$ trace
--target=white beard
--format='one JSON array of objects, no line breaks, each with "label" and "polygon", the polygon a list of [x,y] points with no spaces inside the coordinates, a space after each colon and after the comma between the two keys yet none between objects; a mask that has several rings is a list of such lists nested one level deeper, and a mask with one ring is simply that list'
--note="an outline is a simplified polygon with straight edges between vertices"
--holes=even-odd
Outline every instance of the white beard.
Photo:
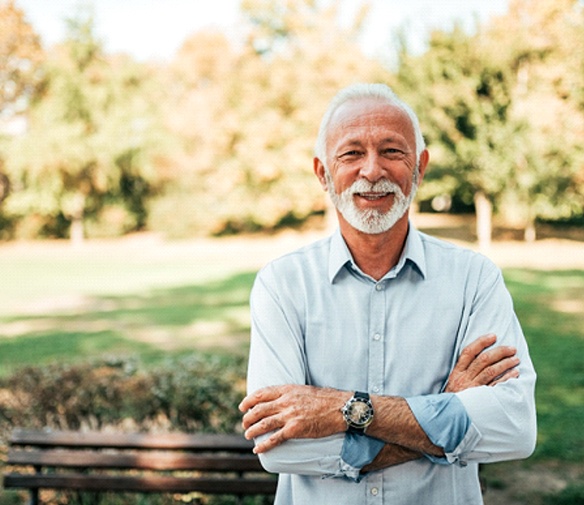
[{"label": "white beard", "polygon": [[[407,197],[398,185],[385,179],[372,183],[362,179],[357,180],[348,188],[340,194],[336,194],[332,178],[327,168],[325,174],[328,192],[335,207],[349,224],[356,229],[367,234],[379,234],[389,230],[402,218],[410,206],[415,196],[418,185],[418,169],[416,166],[410,193]],[[354,198],[355,193],[371,193],[369,192],[386,193],[394,193],[394,201],[392,207],[385,213],[375,209],[362,210],[355,205]]]}]

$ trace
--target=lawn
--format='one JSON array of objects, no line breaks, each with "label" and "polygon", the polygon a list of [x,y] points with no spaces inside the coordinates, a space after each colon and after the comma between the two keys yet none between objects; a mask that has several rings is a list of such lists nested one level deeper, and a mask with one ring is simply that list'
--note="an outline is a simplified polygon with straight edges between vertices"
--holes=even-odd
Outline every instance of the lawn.
[{"label": "lawn", "polygon": [[569,271],[549,272],[526,270],[508,270],[506,274],[507,284],[514,297],[517,312],[529,341],[532,358],[538,375],[537,398],[539,429],[539,440],[536,456],[540,458],[559,458],[576,462],[584,460],[584,435],[580,429],[584,424],[584,271]]},{"label": "lawn", "polygon": [[103,354],[138,355],[146,361],[156,360],[166,355],[198,348],[245,352],[248,338],[249,319],[247,307],[250,286],[259,265],[252,246],[249,254],[242,254],[232,241],[189,244],[133,244],[112,242],[74,249],[65,244],[49,244],[44,249],[38,245],[0,248],[0,263],[3,267],[2,288],[0,292],[0,377],[23,365],[34,363],[47,363],[53,360],[81,360]]},{"label": "lawn", "polygon": [[[137,357],[146,364],[155,364],[171,356],[180,356],[196,350],[218,353],[246,355],[249,327],[248,298],[255,273],[264,260],[253,248],[248,254],[229,249],[231,242],[224,242],[211,251],[181,247],[161,253],[154,249],[104,247],[75,251],[60,246],[40,254],[25,250],[0,250],[0,256],[5,274],[0,292],[0,375],[5,376],[25,365],[83,361],[97,357],[118,356]],[[499,488],[508,486],[509,467],[518,472],[533,468],[568,468],[573,472],[584,459],[584,391],[584,270],[547,271],[531,269],[507,268],[504,274],[527,338],[538,375],[537,395],[539,439],[535,456],[517,466],[493,465],[486,473],[488,480]],[[513,503],[580,503],[582,472],[577,472],[568,489],[576,498],[565,501],[538,501],[527,491]]]},{"label": "lawn", "polygon": [[143,362],[151,362],[194,349],[215,350],[219,352],[245,352],[249,333],[248,296],[255,272],[242,272],[225,278],[181,286],[150,289],[132,294],[83,296],[82,302],[73,304],[73,308],[44,313],[5,315],[0,317],[0,346],[0,372],[5,374],[24,365],[48,363],[55,360],[77,361],[104,355],[139,356]]}]

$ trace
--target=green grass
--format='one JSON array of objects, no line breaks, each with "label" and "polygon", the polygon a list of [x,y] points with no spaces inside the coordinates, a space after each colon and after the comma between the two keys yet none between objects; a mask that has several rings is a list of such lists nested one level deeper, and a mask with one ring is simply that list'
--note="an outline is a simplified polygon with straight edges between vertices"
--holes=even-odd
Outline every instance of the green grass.
[{"label": "green grass", "polygon": [[215,350],[242,353],[247,350],[249,327],[248,299],[255,272],[243,272],[226,278],[193,285],[154,290],[123,296],[94,296],[87,300],[83,309],[65,310],[51,314],[0,316],[0,375],[4,375],[24,365],[49,363],[55,360],[74,362],[105,355],[138,356],[146,363],[158,362],[171,354],[180,354],[193,349]]},{"label": "green grass", "polygon": [[[20,367],[31,364],[45,364],[55,361],[74,362],[106,356],[136,356],[146,363],[156,363],[172,355],[180,355],[195,350],[243,354],[247,352],[249,325],[248,298],[255,271],[237,269],[237,257],[231,263],[197,260],[187,256],[164,258],[135,255],[125,252],[116,256],[109,248],[106,254],[54,253],[41,256],[25,253],[2,257],[6,275],[0,294],[0,374],[5,375]],[[557,459],[576,462],[584,460],[584,437],[581,428],[584,424],[584,271],[540,271],[521,269],[505,270],[505,277],[530,346],[532,356],[538,375],[537,398],[539,429],[539,441],[534,460]],[[66,300],[55,308],[45,304],[51,299]],[[27,313],[28,299],[35,308],[34,313]]]},{"label": "green grass", "polygon": [[584,271],[549,272],[526,270],[509,270],[505,273],[508,286],[514,298],[517,313],[529,343],[531,355],[538,375],[536,401],[538,413],[539,435],[535,458],[557,458],[575,462],[584,460],[584,435],[581,428],[584,424]]}]

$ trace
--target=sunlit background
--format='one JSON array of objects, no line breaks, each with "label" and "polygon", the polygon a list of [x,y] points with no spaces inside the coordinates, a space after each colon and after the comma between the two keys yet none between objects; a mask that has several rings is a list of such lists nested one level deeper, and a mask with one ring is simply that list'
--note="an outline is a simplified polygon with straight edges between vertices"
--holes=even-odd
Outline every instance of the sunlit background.
[{"label": "sunlit background", "polygon": [[[257,269],[273,258],[329,233],[335,221],[326,198],[312,172],[313,146],[320,118],[329,100],[343,86],[359,81],[385,82],[417,110],[430,153],[430,166],[419,192],[412,219],[421,230],[487,254],[502,268],[538,370],[539,442],[535,455],[525,463],[492,465],[485,470],[490,489],[485,496],[486,505],[559,505],[584,503],[584,359],[584,2],[577,0],[319,0],[10,0],[0,0],[0,451],[13,426],[91,429],[237,430],[236,402],[243,392],[249,329],[248,294]],[[205,388],[222,391],[224,410],[201,422],[185,404]],[[0,505],[23,503],[18,495],[0,489]]]}]

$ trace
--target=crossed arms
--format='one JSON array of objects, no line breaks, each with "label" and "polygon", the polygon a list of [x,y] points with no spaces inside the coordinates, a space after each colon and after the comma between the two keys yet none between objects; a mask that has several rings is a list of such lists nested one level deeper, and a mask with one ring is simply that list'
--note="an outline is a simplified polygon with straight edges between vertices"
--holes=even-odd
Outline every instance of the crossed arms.
[{"label": "crossed arms", "polygon": [[[345,432],[348,428],[339,410],[354,392],[303,385],[282,385],[263,388],[245,397],[239,408],[244,414],[242,423],[247,439],[258,439],[254,452],[261,454],[271,450],[288,440],[299,439],[320,439]],[[444,448],[432,442],[415,417],[406,399],[395,396],[371,396],[376,413],[374,420],[367,430],[368,435],[386,443],[371,464],[364,467],[362,471],[373,471],[420,458],[425,454],[442,458],[445,454]],[[444,393],[456,393],[480,386],[494,386],[519,377],[517,350],[511,346],[493,346],[497,339],[491,334],[480,337],[465,348],[449,376]]]}]

